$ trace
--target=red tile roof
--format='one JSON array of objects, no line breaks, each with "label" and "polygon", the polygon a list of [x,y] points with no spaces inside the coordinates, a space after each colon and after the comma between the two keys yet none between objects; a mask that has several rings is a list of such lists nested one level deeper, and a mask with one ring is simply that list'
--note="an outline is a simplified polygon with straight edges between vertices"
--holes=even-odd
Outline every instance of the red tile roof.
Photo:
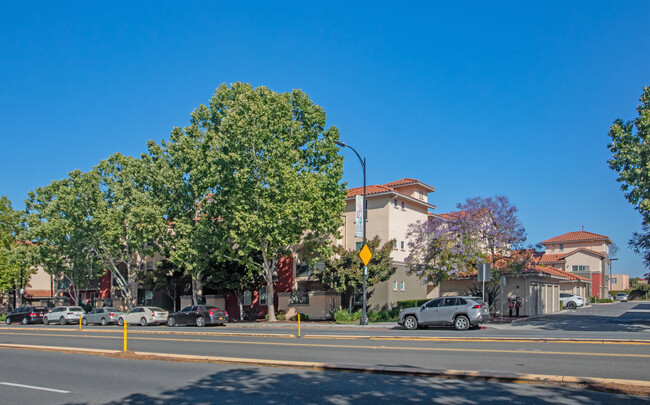
[{"label": "red tile roof", "polygon": [[461,218],[466,215],[466,211],[454,211],[456,212],[442,213],[437,215],[445,219],[456,219]]},{"label": "red tile roof", "polygon": [[611,239],[607,236],[585,231],[578,231],[576,232],[569,232],[549,239],[541,242],[541,244],[557,243],[566,242],[591,241],[598,241],[602,240],[607,241],[611,244]]},{"label": "red tile roof", "polygon": [[552,254],[544,253],[539,259],[537,263],[543,264],[546,263],[555,263],[563,261],[566,254],[562,253],[556,254]]},{"label": "red tile roof", "polygon": [[533,265],[527,272],[534,271],[551,275],[556,276],[567,278],[571,280],[588,281],[590,280],[586,278],[573,273],[572,273],[552,267],[548,266],[543,266]]},{"label": "red tile roof", "polygon": [[563,253],[556,253],[552,254],[544,253],[538,261],[539,264],[550,263],[564,262],[564,258],[580,251],[584,251],[598,255],[602,257],[607,257],[603,252],[598,252],[590,249],[584,248],[579,248]]},{"label": "red tile roof", "polygon": [[[370,185],[366,187],[366,195],[378,194],[388,192],[398,192],[392,188],[379,185]],[[363,195],[363,187],[354,188],[348,189],[348,193],[346,198],[353,197],[357,195]]]}]

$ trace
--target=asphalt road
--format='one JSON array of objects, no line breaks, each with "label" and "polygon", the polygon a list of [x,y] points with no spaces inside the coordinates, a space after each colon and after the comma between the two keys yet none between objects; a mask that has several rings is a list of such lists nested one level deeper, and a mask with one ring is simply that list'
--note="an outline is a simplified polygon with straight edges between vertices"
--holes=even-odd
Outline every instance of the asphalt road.
[{"label": "asphalt road", "polygon": [[218,364],[131,360],[97,356],[23,350],[0,349],[4,365],[0,369],[0,404],[148,404],[167,405],[227,403],[298,404],[336,404],[429,402],[444,404],[520,404],[639,404],[648,401],[644,398],[603,393],[549,385],[517,384],[370,374],[222,365]]}]

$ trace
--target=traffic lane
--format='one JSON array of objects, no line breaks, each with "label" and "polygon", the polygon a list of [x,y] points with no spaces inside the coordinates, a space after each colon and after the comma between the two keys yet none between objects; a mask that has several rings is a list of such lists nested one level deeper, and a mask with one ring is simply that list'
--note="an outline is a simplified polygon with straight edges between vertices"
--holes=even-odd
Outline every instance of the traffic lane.
[{"label": "traffic lane", "polygon": [[[335,348],[345,347],[375,349],[378,347],[397,350],[413,350],[417,349],[430,350],[462,351],[473,350],[480,352],[500,352],[523,351],[544,354],[568,354],[588,356],[601,355],[601,357],[631,357],[638,356],[644,358],[650,357],[650,344],[642,343],[592,343],[519,340],[483,340],[479,341],[462,339],[448,340],[434,340],[414,338],[407,340],[384,337],[360,339],[350,339],[342,335],[335,338],[311,335],[306,335],[299,339],[290,335],[279,337],[241,335],[219,335],[172,333],[158,333],[139,330],[128,334],[128,341],[152,341],[194,343],[206,345],[213,344],[230,344],[268,346],[325,347]],[[18,343],[29,340],[33,344],[51,345],[55,342],[61,343],[78,341],[92,347],[92,339],[115,341],[107,344],[118,350],[122,348],[123,332],[104,330],[34,330],[20,329],[8,330],[0,330],[0,341],[7,343]]]},{"label": "traffic lane", "polygon": [[[429,328],[421,330],[409,331],[397,325],[391,328],[333,327],[301,327],[301,335],[341,335],[361,338],[371,336],[390,336],[403,338],[416,337],[455,338],[463,337],[474,338],[493,338],[568,339],[595,339],[650,340],[650,326],[645,326],[646,330],[642,330],[634,332],[590,331],[566,331],[554,329],[544,329],[540,327],[503,324],[499,325],[488,325],[485,329],[479,330],[457,331],[452,328]],[[241,334],[269,334],[298,335],[298,325],[282,326],[237,326],[229,324],[225,327],[181,327],[151,326],[147,327],[129,326],[128,331],[188,332],[189,333],[226,334],[232,333]],[[9,329],[18,329],[79,330],[78,326],[70,325],[66,326],[58,325],[30,325],[26,326],[18,325],[0,325],[0,330]],[[81,330],[100,330],[123,331],[123,328],[116,326],[87,326]]]},{"label": "traffic lane", "polygon": [[488,403],[566,404],[570,405],[611,403],[624,404],[638,404],[643,398],[624,395],[610,394],[549,385],[517,384],[370,374],[239,366],[212,364],[130,360],[85,355],[0,349],[0,354],[12,367],[0,368],[0,380],[19,383],[36,380],[45,385],[70,389],[70,394],[57,394],[16,387],[0,386],[3,403],[40,404],[122,404],[126,403],[174,405],[204,403],[259,403],[276,404],[335,403],[339,404],[428,402],[473,404]]},{"label": "traffic lane", "polygon": [[[527,349],[513,345],[509,348],[494,348],[462,347],[445,342],[441,344],[424,346],[419,342],[405,342],[400,346],[357,344],[361,342],[344,342],[338,341],[321,343],[300,339],[257,340],[243,339],[236,341],[221,339],[197,337],[184,337],[137,336],[128,339],[128,350],[148,352],[215,356],[232,358],[310,362],[356,365],[378,367],[393,366],[433,369],[447,369],[492,372],[521,373],[631,379],[648,379],[645,370],[650,355],[647,351],[639,353],[594,353],[592,349],[598,345],[585,345],[581,351],[570,352],[549,350],[539,348]],[[77,334],[29,334],[13,335],[0,334],[1,341],[25,344],[121,350],[121,337]],[[628,347],[614,346],[613,351]]]}]

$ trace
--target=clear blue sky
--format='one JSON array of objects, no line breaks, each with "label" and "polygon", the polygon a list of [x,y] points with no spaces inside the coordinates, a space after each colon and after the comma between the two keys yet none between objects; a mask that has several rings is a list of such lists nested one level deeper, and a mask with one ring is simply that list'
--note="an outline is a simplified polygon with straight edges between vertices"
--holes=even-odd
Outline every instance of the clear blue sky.
[{"label": "clear blue sky", "polygon": [[[627,248],[627,241],[640,227],[640,217],[626,201],[607,165],[608,128],[615,118],[634,119],[642,87],[650,84],[650,1],[615,2],[579,1],[507,2],[462,2],[457,6],[431,2],[415,2],[405,5],[394,2],[280,2],[252,2],[245,6],[213,2],[0,2],[0,194],[9,196],[16,208],[23,208],[27,192],[61,178],[74,169],[87,170],[116,151],[136,156],[145,150],[146,140],[166,138],[172,127],[186,125],[192,108],[207,102],[219,84],[241,81],[283,92],[299,87],[328,112],[328,124],[339,127],[343,139],[368,158],[368,183],[379,184],[406,177],[414,177],[438,189],[429,196],[439,212],[454,211],[456,203],[472,196],[507,195],[518,207],[531,244],[580,228],[609,236],[622,249],[613,271],[638,276],[645,272],[640,258]],[[354,154],[345,151],[345,180],[352,186],[361,186],[361,170]]]}]

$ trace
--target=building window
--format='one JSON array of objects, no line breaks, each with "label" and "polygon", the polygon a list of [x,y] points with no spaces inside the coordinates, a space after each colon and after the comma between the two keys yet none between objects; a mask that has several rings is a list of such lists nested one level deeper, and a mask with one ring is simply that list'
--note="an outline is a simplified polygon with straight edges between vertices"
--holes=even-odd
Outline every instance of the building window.
[{"label": "building window", "polygon": [[153,270],[154,266],[153,261],[150,261],[146,262],[146,270]]},{"label": "building window", "polygon": [[252,295],[251,291],[244,291],[243,296],[243,305],[246,306],[250,306],[252,301]]},{"label": "building window", "polygon": [[612,284],[616,284],[617,282],[617,278],[613,277],[611,279],[610,277],[610,281]]},{"label": "building window", "polygon": [[402,200],[401,205],[402,210],[405,210],[405,201],[404,203]]},{"label": "building window", "polygon": [[393,204],[394,204],[394,208],[398,208],[399,204],[398,206],[398,200],[396,199],[394,199]]},{"label": "building window", "polygon": [[394,250],[397,250],[398,248],[398,244],[397,240],[394,240],[393,245]]},{"label": "building window", "polygon": [[363,242],[356,242],[355,247],[355,249],[360,252],[363,247]]},{"label": "building window", "polygon": [[400,283],[400,291],[405,291],[405,283],[406,282],[402,281]]},{"label": "building window", "polygon": [[575,266],[576,265],[572,266],[572,271],[575,272],[582,272],[589,271],[589,266],[587,265],[579,265]]},{"label": "building window", "polygon": [[559,251],[563,251],[564,250],[564,246],[563,244],[559,244]]},{"label": "building window", "polygon": [[403,241],[401,241],[401,250],[404,251],[405,249],[405,242]]},{"label": "building window", "polygon": [[395,281],[393,283],[393,291],[397,291],[398,289],[398,283],[399,282]]},{"label": "building window", "polygon": [[264,287],[260,288],[259,293],[259,301],[260,305],[267,305],[267,289],[265,285]]}]

